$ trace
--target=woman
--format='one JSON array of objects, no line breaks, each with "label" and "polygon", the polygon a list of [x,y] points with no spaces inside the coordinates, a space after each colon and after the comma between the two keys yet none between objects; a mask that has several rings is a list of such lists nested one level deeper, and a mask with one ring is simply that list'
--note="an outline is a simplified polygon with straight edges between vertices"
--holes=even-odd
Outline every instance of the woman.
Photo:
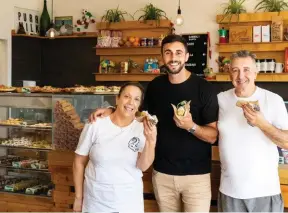
[{"label": "woman", "polygon": [[[152,163],[154,159],[156,140],[156,126],[146,119],[141,123],[135,119],[135,114],[138,110],[144,99],[143,89],[141,85],[136,83],[126,83],[120,90],[116,100],[117,108],[111,115],[104,118],[98,118],[96,122],[85,125],[80,137],[78,146],[75,152],[75,158],[73,168],[75,191],[74,211],[91,212],[144,212],[142,172],[148,169]],[[84,169],[86,165],[85,180],[84,179]]]}]

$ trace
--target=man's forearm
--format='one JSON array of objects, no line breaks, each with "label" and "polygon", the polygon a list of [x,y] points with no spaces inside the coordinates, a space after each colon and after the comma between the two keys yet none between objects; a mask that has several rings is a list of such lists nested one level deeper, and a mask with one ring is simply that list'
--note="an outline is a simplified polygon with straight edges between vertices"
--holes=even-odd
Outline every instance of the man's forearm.
[{"label": "man's forearm", "polygon": [[281,148],[286,149],[288,149],[288,130],[281,130],[275,127],[271,124],[267,122],[263,125],[259,126],[259,127],[264,134],[270,139],[278,146]]},{"label": "man's forearm", "polygon": [[195,136],[200,139],[204,141],[212,144],[215,143],[217,139],[218,133],[217,129],[213,128],[215,127],[205,126],[200,126],[198,124],[194,133]]}]

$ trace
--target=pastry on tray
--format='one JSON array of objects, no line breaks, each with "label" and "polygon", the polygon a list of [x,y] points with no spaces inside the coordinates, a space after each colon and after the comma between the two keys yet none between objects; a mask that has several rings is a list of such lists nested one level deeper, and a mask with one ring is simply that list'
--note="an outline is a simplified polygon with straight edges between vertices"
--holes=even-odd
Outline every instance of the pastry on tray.
[{"label": "pastry on tray", "polygon": [[30,93],[31,92],[31,88],[29,87],[17,87],[16,89],[17,93]]},{"label": "pastry on tray", "polygon": [[12,87],[3,85],[0,85],[0,92],[12,92],[16,90],[16,87]]},{"label": "pastry on tray", "polygon": [[23,121],[23,119],[17,118],[9,118],[9,119],[1,121],[0,120],[0,124],[5,125],[21,125],[25,124]]}]

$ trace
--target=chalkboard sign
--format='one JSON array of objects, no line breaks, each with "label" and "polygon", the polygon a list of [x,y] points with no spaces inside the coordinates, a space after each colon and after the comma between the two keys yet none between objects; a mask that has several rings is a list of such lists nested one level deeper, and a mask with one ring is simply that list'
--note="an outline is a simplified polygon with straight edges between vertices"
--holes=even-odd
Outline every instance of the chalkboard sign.
[{"label": "chalkboard sign", "polygon": [[204,76],[203,70],[207,67],[208,59],[208,35],[207,33],[203,34],[182,34],[182,36],[187,42],[188,46],[189,58],[187,62],[186,63],[186,69],[200,76]]}]

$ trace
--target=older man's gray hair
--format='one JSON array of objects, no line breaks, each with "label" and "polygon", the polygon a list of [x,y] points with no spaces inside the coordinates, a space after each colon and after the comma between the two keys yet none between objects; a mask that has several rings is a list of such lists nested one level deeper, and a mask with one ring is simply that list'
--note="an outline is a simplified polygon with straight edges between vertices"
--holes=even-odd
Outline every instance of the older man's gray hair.
[{"label": "older man's gray hair", "polygon": [[256,63],[256,54],[249,52],[251,51],[245,50],[241,50],[239,51],[238,51],[232,54],[230,58],[231,59],[231,63],[234,59],[240,58],[244,58],[249,57],[254,61],[252,62]]}]

